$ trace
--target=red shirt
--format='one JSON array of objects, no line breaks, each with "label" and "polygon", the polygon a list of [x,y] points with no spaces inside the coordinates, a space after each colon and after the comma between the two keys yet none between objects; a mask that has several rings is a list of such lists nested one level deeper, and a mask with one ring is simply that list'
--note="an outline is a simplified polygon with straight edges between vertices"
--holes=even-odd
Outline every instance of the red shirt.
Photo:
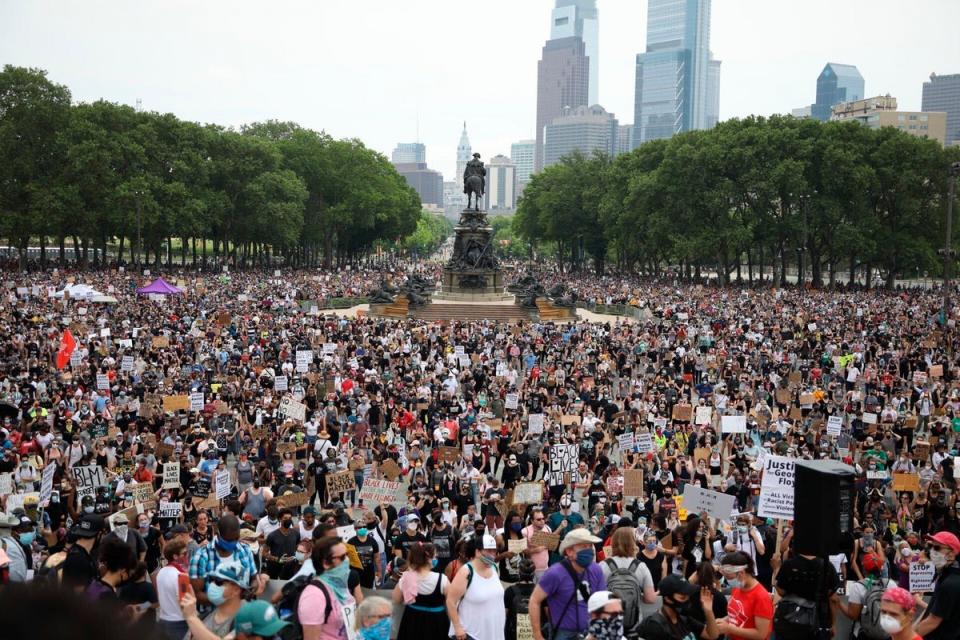
[{"label": "red shirt", "polygon": [[[771,625],[765,638],[769,638],[772,628],[773,606],[771,596],[759,582],[751,589],[746,591],[738,588],[733,589],[728,606],[728,622],[732,625],[745,629],[757,629],[755,619],[759,617],[771,620]],[[743,640],[741,636],[732,633],[728,635],[733,640]]]}]

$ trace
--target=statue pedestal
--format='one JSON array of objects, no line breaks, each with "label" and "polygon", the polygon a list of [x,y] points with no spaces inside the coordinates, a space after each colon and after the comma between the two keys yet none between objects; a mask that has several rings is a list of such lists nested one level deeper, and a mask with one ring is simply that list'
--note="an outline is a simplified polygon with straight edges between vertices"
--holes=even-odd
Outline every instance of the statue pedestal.
[{"label": "statue pedestal", "polygon": [[452,257],[443,270],[441,289],[442,293],[457,296],[475,296],[498,295],[503,293],[503,275],[496,259],[493,243],[493,228],[487,223],[486,212],[465,209],[455,230],[456,235]]}]

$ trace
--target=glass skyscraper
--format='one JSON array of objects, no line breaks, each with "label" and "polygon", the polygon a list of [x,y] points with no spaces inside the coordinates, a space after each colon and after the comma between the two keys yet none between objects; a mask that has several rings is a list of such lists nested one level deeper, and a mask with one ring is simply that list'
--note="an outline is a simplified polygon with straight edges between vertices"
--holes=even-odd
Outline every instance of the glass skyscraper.
[{"label": "glass skyscraper", "polygon": [[922,95],[922,111],[928,112],[933,111],[946,112],[946,145],[960,145],[960,74],[939,75],[934,73],[930,77],[930,82],[923,82]]},{"label": "glass skyscraper", "polygon": [[636,63],[635,140],[637,144],[650,140],[669,137],[678,132],[711,127],[719,120],[719,94],[720,62],[711,59],[710,43],[711,0],[649,0],[646,52],[638,55]]},{"label": "glass skyscraper", "polygon": [[598,11],[596,5],[596,0],[556,0],[555,8],[552,13],[551,31],[550,40],[557,40],[569,37],[578,37],[583,40],[589,63],[588,105],[593,105],[599,103],[598,92],[599,66],[599,42]]},{"label": "glass skyscraper", "polygon": [[855,66],[828,62],[817,79],[816,101],[811,107],[811,116],[821,121],[826,121],[830,119],[832,112],[832,107],[843,102],[853,102],[864,98],[864,79]]}]

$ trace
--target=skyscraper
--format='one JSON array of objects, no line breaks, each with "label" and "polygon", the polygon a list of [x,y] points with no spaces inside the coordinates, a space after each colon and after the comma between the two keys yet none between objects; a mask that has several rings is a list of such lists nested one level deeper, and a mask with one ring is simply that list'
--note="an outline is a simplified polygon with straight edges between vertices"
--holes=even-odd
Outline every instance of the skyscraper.
[{"label": "skyscraper", "polygon": [[583,106],[574,109],[566,108],[564,112],[545,127],[544,158],[544,166],[548,166],[575,151],[579,151],[588,156],[595,151],[600,151],[612,156],[617,154],[617,144],[620,133],[617,118],[598,104],[589,107]]},{"label": "skyscraper", "polygon": [[391,159],[393,164],[426,163],[425,150],[425,145],[421,143],[398,143],[397,147],[393,150]]},{"label": "skyscraper", "polygon": [[923,83],[921,110],[925,112],[946,112],[946,139],[945,146],[960,145],[960,74],[940,75],[933,73],[930,77],[930,81]]},{"label": "skyscraper", "polygon": [[517,196],[517,174],[516,167],[512,160],[502,155],[497,155],[490,159],[487,168],[486,188],[484,199],[484,209],[493,214],[498,213],[510,213],[515,209]]},{"label": "skyscraper", "polygon": [[538,84],[535,161],[534,170],[539,171],[544,167],[544,128],[563,112],[564,108],[575,108],[587,105],[589,96],[589,61],[583,39],[577,35],[547,41],[543,47],[541,59],[538,64]]},{"label": "skyscraper", "polygon": [[511,144],[511,158],[516,168],[517,179],[519,184],[525,184],[529,181],[534,169],[534,160],[536,140],[522,140]]},{"label": "skyscraper", "polygon": [[864,79],[855,66],[828,62],[817,79],[816,92],[816,101],[811,107],[811,115],[815,120],[826,121],[830,119],[832,112],[832,107],[843,102],[851,102],[864,99]]},{"label": "skyscraper", "polygon": [[599,35],[598,12],[596,5],[596,0],[556,0],[556,6],[552,13],[552,19],[550,40],[556,40],[569,37],[579,37],[584,41],[586,54],[589,59],[589,72],[588,105],[593,105],[599,102],[598,92],[599,70]]},{"label": "skyscraper", "polygon": [[472,159],[472,150],[467,132],[466,123],[464,120],[463,128],[457,149],[457,169],[455,179],[462,182],[466,164]]},{"label": "skyscraper", "polygon": [[419,195],[423,206],[433,209],[442,209],[444,205],[443,198],[443,178],[439,172],[429,169],[425,163],[403,163],[394,165],[396,170]]},{"label": "skyscraper", "polygon": [[648,0],[647,52],[637,55],[636,67],[635,126],[637,144],[654,139],[669,137],[678,132],[711,127],[719,118],[719,96],[720,62],[711,59],[710,42],[711,0]]}]

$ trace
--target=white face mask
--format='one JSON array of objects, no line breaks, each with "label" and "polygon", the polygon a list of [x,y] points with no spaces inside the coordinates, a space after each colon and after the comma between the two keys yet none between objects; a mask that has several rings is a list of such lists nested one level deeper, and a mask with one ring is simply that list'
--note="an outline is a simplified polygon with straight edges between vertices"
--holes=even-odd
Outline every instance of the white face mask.
[{"label": "white face mask", "polygon": [[949,562],[946,554],[941,551],[931,550],[930,553],[930,557],[931,561],[938,570],[946,566]]},{"label": "white face mask", "polygon": [[881,614],[879,622],[880,626],[884,632],[891,635],[900,632],[902,629],[902,624],[895,618],[886,614]]}]

